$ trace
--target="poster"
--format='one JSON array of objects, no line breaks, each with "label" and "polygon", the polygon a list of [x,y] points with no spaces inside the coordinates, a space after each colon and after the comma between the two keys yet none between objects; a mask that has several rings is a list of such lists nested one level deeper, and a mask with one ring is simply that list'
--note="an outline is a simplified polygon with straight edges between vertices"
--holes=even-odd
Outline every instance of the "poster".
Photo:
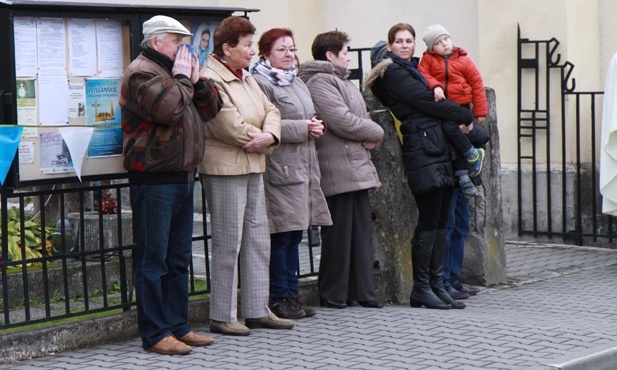
[{"label": "poster", "polygon": [[96,66],[97,58],[95,38],[95,24],[94,20],[88,19],[69,19],[68,25],[69,74],[73,76],[92,76],[96,74]]},{"label": "poster", "polygon": [[120,89],[121,79],[86,79],[86,113],[88,125],[121,125],[121,113],[119,105]]},{"label": "poster", "polygon": [[96,21],[96,38],[98,70],[98,76],[103,77],[119,77],[123,76],[124,67],[123,56],[122,25],[120,21]]},{"label": "poster", "polygon": [[193,23],[196,25],[191,27],[191,33],[193,33],[193,40],[192,44],[199,59],[200,63],[200,69],[206,66],[206,56],[212,53],[213,46],[213,42],[212,37],[214,34],[214,32],[220,22],[216,21],[212,21],[213,22]]},{"label": "poster", "polygon": [[68,125],[68,86],[66,70],[62,69],[40,69],[38,81],[39,87],[38,91],[39,115],[41,124],[46,125]]},{"label": "poster", "polygon": [[66,47],[65,24],[63,18],[39,18],[37,25],[37,39],[38,55],[42,57],[38,59],[38,64],[40,69],[61,69],[66,71]]},{"label": "poster", "polygon": [[37,106],[35,86],[35,79],[24,79],[20,80],[16,80],[17,92],[17,121],[19,125],[27,125],[32,126],[38,124],[37,115]]},{"label": "poster", "polygon": [[16,77],[32,76],[36,76],[37,70],[37,54],[36,23],[35,18],[29,17],[14,17],[14,30],[15,60]]},{"label": "poster", "polygon": [[62,137],[61,132],[53,132],[49,133],[40,133],[40,173],[45,174],[62,173],[75,172],[72,159],[68,148]]},{"label": "poster", "polygon": [[77,83],[69,82],[68,88],[69,90],[69,118],[86,118],[86,106],[85,87],[85,83]]},{"label": "poster", "polygon": [[34,142],[20,142],[19,144],[18,151],[19,161],[20,165],[25,163],[30,164],[34,163],[34,156],[35,152],[34,147]]},{"label": "poster", "polygon": [[123,145],[123,136],[121,127],[97,127],[94,131],[89,145],[87,154],[88,158],[104,157],[109,156],[118,156],[122,155]]}]

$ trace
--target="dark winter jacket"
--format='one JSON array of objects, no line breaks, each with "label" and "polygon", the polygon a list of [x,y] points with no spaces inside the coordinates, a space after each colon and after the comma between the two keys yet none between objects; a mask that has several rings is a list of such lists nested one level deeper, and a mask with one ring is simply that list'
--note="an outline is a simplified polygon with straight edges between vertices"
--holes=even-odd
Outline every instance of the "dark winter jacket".
[{"label": "dark winter jacket", "polygon": [[173,60],[151,49],[145,49],[128,67],[122,82],[120,105],[122,109],[122,127],[124,139],[124,167],[129,173],[129,181],[146,184],[179,183],[193,181],[197,165],[201,162],[204,154],[204,121],[208,121],[217,114],[220,108],[218,93],[212,82],[201,78],[194,86],[188,77],[183,75],[172,76]]},{"label": "dark winter jacket", "polygon": [[399,64],[390,59],[386,59],[377,65],[369,74],[364,85],[371,89],[374,94],[401,122],[401,132],[403,136],[403,161],[411,191],[415,195],[421,195],[442,188],[454,186],[455,182],[452,170],[452,159],[450,146],[442,131],[441,125],[443,120],[447,120],[465,124],[472,122],[473,116],[470,111],[446,99],[435,103],[433,92],[415,75]]}]

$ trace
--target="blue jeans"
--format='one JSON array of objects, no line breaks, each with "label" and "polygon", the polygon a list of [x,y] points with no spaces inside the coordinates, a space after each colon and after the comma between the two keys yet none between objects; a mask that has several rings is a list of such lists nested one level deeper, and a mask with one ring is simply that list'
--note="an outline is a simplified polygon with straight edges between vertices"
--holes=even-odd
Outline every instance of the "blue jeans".
[{"label": "blue jeans", "polygon": [[188,316],[188,286],[189,268],[192,252],[193,209],[193,196],[194,182],[189,183],[154,185],[130,184],[131,200],[136,247],[134,253],[135,284],[138,320],[138,326],[144,348],[149,348],[165,337],[172,334],[178,338],[187,334],[190,330],[187,324]]},{"label": "blue jeans", "polygon": [[469,216],[469,199],[464,196],[462,191],[456,187],[451,204],[450,213],[446,230],[446,251],[444,265],[444,272],[443,277],[445,287],[456,284],[461,273],[464,255],[465,240],[470,231]]},{"label": "blue jeans", "polygon": [[297,273],[299,269],[299,256],[298,247],[302,239],[303,233],[303,229],[294,231],[271,234],[270,282],[270,303],[273,304],[286,298],[294,298],[298,296],[298,280]]}]

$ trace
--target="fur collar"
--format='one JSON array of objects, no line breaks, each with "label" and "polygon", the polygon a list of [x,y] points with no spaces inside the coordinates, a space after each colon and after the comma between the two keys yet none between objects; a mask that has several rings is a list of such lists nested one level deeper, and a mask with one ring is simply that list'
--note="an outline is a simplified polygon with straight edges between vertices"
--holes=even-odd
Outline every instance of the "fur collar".
[{"label": "fur collar", "polygon": [[371,89],[377,79],[383,77],[389,65],[393,63],[392,58],[388,58],[383,60],[372,69],[368,74],[365,80],[363,85],[365,89]]}]

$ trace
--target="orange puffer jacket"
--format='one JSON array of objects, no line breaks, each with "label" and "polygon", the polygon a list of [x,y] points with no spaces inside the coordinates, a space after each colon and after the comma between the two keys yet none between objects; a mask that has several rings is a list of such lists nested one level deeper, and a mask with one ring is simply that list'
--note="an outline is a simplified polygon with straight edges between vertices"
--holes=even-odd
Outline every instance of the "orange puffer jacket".
[{"label": "orange puffer jacket", "polygon": [[441,56],[433,51],[425,51],[419,65],[418,69],[427,80],[430,88],[442,87],[447,98],[461,105],[473,103],[473,115],[476,117],[486,117],[488,114],[488,106],[482,77],[479,71],[464,49],[455,46],[451,55],[447,57]]}]

